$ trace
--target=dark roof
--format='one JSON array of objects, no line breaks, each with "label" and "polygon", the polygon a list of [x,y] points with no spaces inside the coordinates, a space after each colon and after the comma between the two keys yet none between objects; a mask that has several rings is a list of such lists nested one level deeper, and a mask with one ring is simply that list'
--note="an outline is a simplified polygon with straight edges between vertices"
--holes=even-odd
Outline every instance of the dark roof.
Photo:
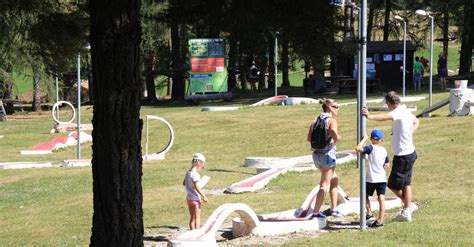
[{"label": "dark roof", "polygon": [[[372,42],[368,42],[367,45],[367,53],[391,53],[403,51],[403,41],[374,41]],[[409,41],[406,42],[406,47],[407,51],[414,51],[416,50],[413,44]]]}]

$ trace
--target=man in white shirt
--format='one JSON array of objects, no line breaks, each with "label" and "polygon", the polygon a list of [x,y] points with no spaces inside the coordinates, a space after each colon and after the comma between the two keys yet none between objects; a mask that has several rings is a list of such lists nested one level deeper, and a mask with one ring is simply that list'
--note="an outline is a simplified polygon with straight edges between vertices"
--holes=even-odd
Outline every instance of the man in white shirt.
[{"label": "man in white shirt", "polygon": [[384,97],[388,108],[392,111],[384,114],[370,115],[367,107],[362,107],[362,114],[369,120],[380,121],[392,120],[391,145],[393,156],[393,166],[388,181],[388,187],[404,202],[404,207],[400,214],[400,219],[408,221],[412,221],[412,213],[418,209],[416,205],[411,203],[412,196],[411,187],[412,170],[417,157],[417,156],[413,142],[413,134],[419,126],[419,120],[409,111],[405,105],[400,105],[400,98],[395,91],[391,91]]}]

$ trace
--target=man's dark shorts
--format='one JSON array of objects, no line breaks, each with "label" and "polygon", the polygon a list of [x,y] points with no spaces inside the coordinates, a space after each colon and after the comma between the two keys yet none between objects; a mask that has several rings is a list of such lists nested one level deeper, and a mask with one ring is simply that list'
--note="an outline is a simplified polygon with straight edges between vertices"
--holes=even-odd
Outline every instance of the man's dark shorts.
[{"label": "man's dark shorts", "polygon": [[412,173],[413,167],[416,160],[417,156],[416,152],[412,152],[414,153],[402,156],[394,156],[393,161],[393,167],[390,174],[388,181],[388,186],[390,189],[401,190],[406,186],[411,185]]},{"label": "man's dark shorts", "polygon": [[372,196],[374,192],[375,191],[376,191],[378,196],[383,195],[385,195],[387,184],[386,182],[374,183],[366,182],[366,196]]}]

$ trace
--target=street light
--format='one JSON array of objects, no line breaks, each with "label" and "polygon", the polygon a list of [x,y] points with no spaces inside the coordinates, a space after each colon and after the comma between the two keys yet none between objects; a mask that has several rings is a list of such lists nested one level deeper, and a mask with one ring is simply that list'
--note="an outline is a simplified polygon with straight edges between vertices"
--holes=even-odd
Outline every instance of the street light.
[{"label": "street light", "polygon": [[434,17],[425,11],[420,9],[419,9],[415,11],[415,14],[429,17],[431,21],[430,43],[430,63],[429,82],[429,107],[433,106],[432,105],[432,74],[433,54],[433,45],[434,37],[433,39],[434,31]]},{"label": "street light", "polygon": [[[81,103],[81,83],[80,64],[80,53],[79,51],[77,58],[77,111],[78,113],[77,118],[77,157],[78,161],[81,157],[80,142],[80,137],[81,113],[80,109]],[[87,50],[90,50],[90,44],[86,44],[83,48]]]},{"label": "street light", "polygon": [[[366,119],[361,116],[361,109],[366,103],[366,49],[367,45],[366,40],[367,31],[366,27],[367,19],[367,1],[363,0],[360,7],[352,3],[352,7],[358,10],[358,62],[357,95],[357,143],[361,142],[363,133],[366,131]],[[357,167],[359,168],[360,176],[360,215],[365,215],[366,194],[365,173],[365,156],[360,153],[357,153]],[[366,221],[365,217],[360,217],[360,230],[364,230],[366,227]]]},{"label": "street light", "polygon": [[275,45],[274,50],[275,56],[274,54],[274,59],[275,79],[274,77],[275,85],[275,96],[279,95],[277,93],[277,71],[278,53],[278,38],[279,32],[276,32],[275,35]]},{"label": "street light", "polygon": [[405,97],[406,75],[406,23],[405,19],[400,16],[396,15],[394,18],[403,22],[404,26],[403,41],[403,71],[402,69],[403,77],[403,97]]}]

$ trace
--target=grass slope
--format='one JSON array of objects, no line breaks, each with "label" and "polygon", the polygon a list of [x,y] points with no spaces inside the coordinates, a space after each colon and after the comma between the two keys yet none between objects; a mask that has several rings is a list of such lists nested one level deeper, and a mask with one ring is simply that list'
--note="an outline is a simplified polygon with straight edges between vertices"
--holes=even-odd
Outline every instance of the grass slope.
[{"label": "grass slope", "polygon": [[[195,152],[203,152],[208,160],[208,164],[202,174],[212,177],[205,189],[220,189],[254,174],[254,170],[241,167],[246,156],[297,156],[309,154],[309,147],[305,140],[309,122],[321,111],[319,106],[308,105],[283,107],[279,106],[256,107],[226,112],[200,112],[200,107],[189,107],[161,105],[142,108],[142,117],[148,114],[158,115],[168,120],[173,126],[176,133],[175,144],[164,161],[148,162],[143,165],[143,201],[145,234],[151,236],[165,232],[168,227],[186,227],[188,218],[184,190],[181,184],[185,171],[189,168],[191,155]],[[472,144],[474,117],[447,117],[448,109],[444,107],[434,113],[434,117],[420,119],[421,125],[415,136],[415,142],[419,158],[415,164],[413,187],[414,198],[421,206],[412,223],[396,223],[388,219],[384,229],[363,232],[346,230],[327,234],[315,239],[296,240],[287,244],[291,246],[311,245],[326,246],[368,245],[373,246],[412,246],[416,245],[441,246],[451,245],[462,246],[474,246],[473,207],[473,162],[474,148]],[[54,168],[11,170],[0,170],[0,246],[21,245],[72,246],[89,244],[92,215],[92,180],[90,167],[76,168]],[[209,202],[204,205],[202,219],[206,219],[219,205],[229,202],[244,202],[258,213],[269,213],[298,207],[319,179],[318,172],[288,173],[271,181],[264,193],[251,193],[236,195],[209,195]],[[0,122],[0,135],[6,136],[0,140],[0,162],[15,161],[47,161],[60,162],[67,158],[75,158],[75,148],[70,148],[44,156],[21,156],[19,151],[54,137],[48,133],[53,124],[49,115],[37,115],[29,114],[27,119],[13,119],[7,122]],[[356,122],[356,105],[343,106],[338,117],[340,132],[344,139],[338,145],[339,150],[352,149],[355,144]],[[347,191],[355,190],[352,195],[358,195],[358,171],[353,163],[337,168],[342,187]],[[385,145],[389,150],[390,136],[390,122],[368,122],[367,129],[380,128],[386,133]],[[167,134],[156,134],[151,138],[150,150],[156,150],[162,147]],[[84,123],[90,122],[92,111],[91,107],[83,107],[82,118]],[[83,145],[83,158],[91,157],[90,143]],[[437,102],[447,97],[449,93],[436,93],[432,102]],[[155,123],[151,126],[155,132],[165,133],[163,125]],[[408,104],[415,105],[421,110],[428,105],[427,100]],[[343,102],[356,101],[352,96],[340,96],[337,101]],[[246,105],[259,99],[244,99],[233,103]],[[371,99],[382,95],[372,95]]]}]

